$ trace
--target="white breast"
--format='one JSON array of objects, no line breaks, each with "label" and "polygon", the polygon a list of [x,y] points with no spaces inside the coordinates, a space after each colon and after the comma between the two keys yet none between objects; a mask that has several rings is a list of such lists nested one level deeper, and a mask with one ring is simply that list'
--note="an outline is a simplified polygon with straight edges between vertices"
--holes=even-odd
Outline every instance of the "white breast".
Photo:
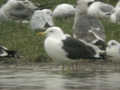
[{"label": "white breast", "polygon": [[113,47],[108,47],[107,46],[106,51],[108,58],[110,55],[110,59],[114,61],[120,61],[120,47],[112,46]]},{"label": "white breast", "polygon": [[66,57],[66,54],[62,48],[63,45],[60,40],[49,37],[45,40],[44,46],[45,48],[45,50],[50,57],[56,61],[61,62],[68,60]]}]

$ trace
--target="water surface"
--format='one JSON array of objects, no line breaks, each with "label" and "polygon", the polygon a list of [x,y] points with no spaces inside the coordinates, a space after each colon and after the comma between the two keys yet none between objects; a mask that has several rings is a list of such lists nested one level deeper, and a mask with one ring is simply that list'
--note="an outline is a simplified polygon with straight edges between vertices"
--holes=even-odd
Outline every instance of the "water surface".
[{"label": "water surface", "polygon": [[71,72],[62,71],[60,67],[55,67],[57,66],[50,68],[50,66],[46,64],[44,65],[16,65],[1,65],[0,68],[0,90],[120,90],[120,65],[115,65],[89,64],[85,64],[81,65],[79,70],[77,71],[69,71]]}]

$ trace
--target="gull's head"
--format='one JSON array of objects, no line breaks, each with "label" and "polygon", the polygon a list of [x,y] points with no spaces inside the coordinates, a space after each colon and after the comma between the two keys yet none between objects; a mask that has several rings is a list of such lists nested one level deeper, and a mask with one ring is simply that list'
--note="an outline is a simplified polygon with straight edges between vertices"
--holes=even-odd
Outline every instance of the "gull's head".
[{"label": "gull's head", "polygon": [[107,45],[109,46],[107,47],[115,46],[120,45],[118,44],[120,43],[115,40],[110,40]]},{"label": "gull's head", "polygon": [[43,9],[42,11],[47,15],[53,16],[52,15],[52,11],[49,9]]},{"label": "gull's head", "polygon": [[48,37],[49,37],[62,38],[64,35],[64,33],[61,28],[57,27],[52,27],[48,28],[45,32],[39,32],[38,35],[44,35],[44,34]]},{"label": "gull's head", "polygon": [[95,2],[95,0],[77,0],[77,9],[79,10],[80,8],[80,13],[86,13],[88,8],[91,4]]}]

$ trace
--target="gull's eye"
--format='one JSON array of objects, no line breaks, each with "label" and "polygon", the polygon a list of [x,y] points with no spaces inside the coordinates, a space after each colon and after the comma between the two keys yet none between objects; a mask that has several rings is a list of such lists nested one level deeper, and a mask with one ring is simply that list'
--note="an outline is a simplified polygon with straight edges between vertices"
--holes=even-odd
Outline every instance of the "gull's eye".
[{"label": "gull's eye", "polygon": [[111,43],[112,46],[117,45],[115,43]]},{"label": "gull's eye", "polygon": [[55,31],[50,31],[52,33]]}]

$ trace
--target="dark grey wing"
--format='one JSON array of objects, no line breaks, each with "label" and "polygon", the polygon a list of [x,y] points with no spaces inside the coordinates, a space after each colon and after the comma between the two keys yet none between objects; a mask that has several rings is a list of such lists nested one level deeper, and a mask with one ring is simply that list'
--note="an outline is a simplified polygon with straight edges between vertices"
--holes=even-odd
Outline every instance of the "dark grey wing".
[{"label": "dark grey wing", "polygon": [[75,18],[73,28],[73,37],[77,39],[81,39],[86,41],[90,43],[94,40],[96,39],[93,35],[92,36],[90,32],[89,34],[89,30],[91,30],[91,26],[92,27],[97,29],[93,29],[95,30],[94,33],[95,31],[98,36],[99,34],[99,38],[100,37],[104,40],[105,40],[105,36],[104,27],[99,20],[94,17],[86,15],[77,15],[79,16],[75,16]]},{"label": "dark grey wing", "polygon": [[29,19],[30,17],[33,13],[33,11],[25,9],[21,10],[23,9],[19,10],[12,10],[10,13],[11,16],[17,19]]},{"label": "dark grey wing", "polygon": [[[93,31],[94,32],[102,39],[105,41],[106,36],[105,33],[103,24],[95,17],[91,16],[88,16],[88,20],[91,26],[92,27],[88,30],[91,30],[91,28],[94,28]],[[95,39],[94,37],[93,41]]]},{"label": "dark grey wing", "polygon": [[113,6],[109,4],[104,4],[104,3],[100,6],[100,10],[104,13],[108,14],[109,15],[110,13],[110,16],[114,8]]},{"label": "dark grey wing", "polygon": [[67,55],[68,58],[75,59],[81,59],[79,58],[87,59],[91,59],[92,58],[93,60],[95,53],[96,55],[96,53],[93,48],[87,45],[82,42],[81,42],[78,40],[74,39],[70,37],[67,37],[67,39],[63,40],[63,47],[62,48],[66,51]]},{"label": "dark grey wing", "polygon": [[75,18],[73,28],[73,37],[77,39],[82,39],[88,42],[92,42],[90,41],[94,38],[90,36],[88,32],[88,30],[89,30],[91,26],[89,22],[87,17],[89,16],[83,15],[78,16],[80,15],[76,15]]}]

